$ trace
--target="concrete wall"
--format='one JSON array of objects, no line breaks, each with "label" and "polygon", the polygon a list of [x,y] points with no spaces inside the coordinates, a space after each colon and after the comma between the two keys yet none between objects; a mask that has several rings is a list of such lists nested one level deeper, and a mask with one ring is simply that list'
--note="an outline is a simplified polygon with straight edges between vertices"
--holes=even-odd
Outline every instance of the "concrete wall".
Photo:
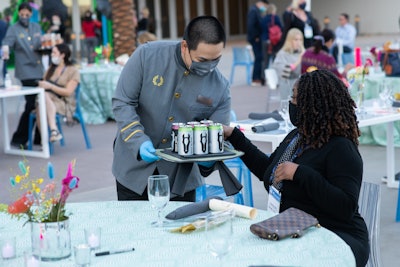
[{"label": "concrete wall", "polygon": [[[327,0],[311,0],[312,9],[313,16],[319,21],[322,29],[324,26],[323,21],[327,15],[330,19],[330,28],[335,29],[338,25],[338,20],[340,13],[348,13],[350,17],[350,21],[354,26],[354,21],[355,15],[360,15],[360,22],[359,26],[360,34],[388,34],[399,33],[399,39],[400,37],[400,28],[399,24],[400,12],[400,0],[337,0],[333,1]],[[278,8],[278,14],[281,16],[285,9],[291,2],[291,0],[271,0],[270,2],[275,3]]]}]

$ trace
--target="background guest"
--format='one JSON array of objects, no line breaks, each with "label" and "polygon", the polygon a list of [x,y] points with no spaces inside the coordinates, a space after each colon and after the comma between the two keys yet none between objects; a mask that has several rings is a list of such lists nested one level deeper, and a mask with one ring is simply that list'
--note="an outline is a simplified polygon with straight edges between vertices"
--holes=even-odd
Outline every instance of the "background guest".
[{"label": "background guest", "polygon": [[[2,41],[4,38],[6,34],[8,25],[4,20],[0,19],[0,44],[1,46]],[[0,67],[1,71],[0,72],[0,76],[1,74],[4,82],[5,75],[7,71],[6,68],[6,64],[4,60],[3,59],[0,62],[1,66]],[[0,49],[0,58],[2,58],[2,51],[0,46]]]},{"label": "background guest", "polygon": [[[340,26],[338,26],[335,30],[336,37],[336,41],[332,49],[332,53],[337,63],[338,61],[338,44],[340,43],[343,47],[343,53],[352,53],[354,48],[356,36],[357,33],[355,27],[349,23],[349,18],[348,14],[344,13],[342,13],[339,17],[339,22]],[[345,64],[350,62],[343,62],[344,66]],[[355,57],[349,57],[352,59]],[[352,60],[351,63],[355,63]]]},{"label": "background guest", "polygon": [[[18,13],[19,21],[8,28],[6,35],[2,42],[3,57],[5,60],[9,59],[9,50],[14,50],[15,62],[15,74],[14,76],[20,80],[23,86],[38,86],[38,82],[43,76],[43,69],[41,55],[37,52],[41,45],[41,28],[39,24],[30,21],[32,10],[30,4],[25,2],[18,6]],[[36,95],[25,95],[25,109],[20,118],[16,132],[12,135],[11,145],[21,148],[21,146],[25,148],[28,140],[28,131],[29,115],[35,108],[35,103]],[[34,142],[36,144],[40,143],[40,135],[37,129],[36,131]]]},{"label": "background guest", "polygon": [[[58,141],[63,138],[56,124],[56,113],[66,116],[68,121],[72,121],[72,117],[75,112],[76,104],[75,91],[80,81],[80,75],[78,70],[71,62],[71,52],[67,44],[58,44],[52,49],[51,58],[52,63],[46,72],[42,81],[39,81],[39,86],[46,90],[45,99],[48,125],[50,129],[50,141],[53,142]],[[39,112],[39,108],[37,108],[36,112]]]},{"label": "background guest", "polygon": [[53,14],[51,18],[51,25],[48,31],[48,33],[60,34],[61,37],[64,41],[65,37],[65,27],[63,22],[58,14]]},{"label": "background guest", "polygon": [[84,32],[85,36],[85,46],[86,54],[89,63],[93,63],[94,62],[95,54],[95,48],[99,43],[98,38],[96,35],[96,30],[101,29],[101,22],[93,18],[93,13],[89,10],[85,12],[84,17],[82,21],[82,31]]},{"label": "background guest", "polygon": [[304,40],[304,47],[307,48],[311,47],[313,44],[313,37],[320,34],[320,32],[318,24],[314,18],[311,12],[305,11],[307,5],[306,0],[292,0],[291,4],[283,14],[283,18],[284,26],[283,36],[282,40],[285,40],[287,32],[292,28],[296,28],[303,32]]},{"label": "background guest", "polygon": [[261,22],[262,16],[264,16],[267,10],[268,4],[268,0],[257,0],[254,5],[250,6],[247,18],[247,41],[251,44],[255,58],[253,68],[252,81],[251,86],[259,86],[264,84],[266,80],[262,81],[262,67],[263,57],[262,46],[261,33],[262,35]]},{"label": "background guest", "polygon": [[276,70],[277,74],[280,79],[279,87],[280,95],[282,100],[289,99],[293,86],[293,85],[300,75],[301,73],[301,58],[305,50],[303,43],[303,35],[301,31],[296,28],[293,28],[288,31],[283,47],[279,51],[271,67]]}]

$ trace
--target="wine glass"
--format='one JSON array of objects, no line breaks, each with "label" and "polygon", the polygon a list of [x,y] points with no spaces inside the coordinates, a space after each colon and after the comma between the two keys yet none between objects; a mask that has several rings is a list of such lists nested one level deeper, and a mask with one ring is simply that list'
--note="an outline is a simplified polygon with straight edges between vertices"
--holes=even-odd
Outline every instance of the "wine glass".
[{"label": "wine glass", "polygon": [[279,113],[282,117],[284,119],[285,127],[285,132],[288,133],[289,131],[289,100],[287,99],[283,100],[282,99],[280,105],[280,109]]},{"label": "wine glass", "polygon": [[388,85],[383,81],[380,85],[379,92],[379,96],[382,101],[383,105],[383,108],[388,108],[389,106],[389,102],[392,95],[392,91],[389,85]]},{"label": "wine glass", "polygon": [[152,222],[152,226],[157,227],[162,227],[164,223],[162,219],[161,214],[162,209],[166,206],[169,201],[170,196],[170,192],[169,177],[166,175],[153,175],[148,177],[148,197],[151,204],[152,208],[158,210],[158,221]]},{"label": "wine glass", "polygon": [[232,219],[234,216],[234,210],[227,210],[221,212],[213,213],[206,217],[206,229],[207,247],[211,254],[216,257],[220,264],[222,264],[222,259],[232,248],[232,240],[233,232]]}]

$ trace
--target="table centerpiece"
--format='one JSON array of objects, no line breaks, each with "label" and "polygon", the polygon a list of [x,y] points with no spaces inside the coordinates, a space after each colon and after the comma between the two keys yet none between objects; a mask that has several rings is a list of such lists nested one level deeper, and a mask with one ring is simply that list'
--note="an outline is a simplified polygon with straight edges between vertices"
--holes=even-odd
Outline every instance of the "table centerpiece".
[{"label": "table centerpiece", "polygon": [[[0,212],[7,213],[18,219],[26,218],[31,228],[31,237],[32,251],[34,255],[44,261],[52,261],[64,259],[71,255],[71,242],[69,224],[69,215],[65,208],[66,201],[69,195],[77,187],[80,179],[72,174],[75,166],[75,160],[71,161],[68,165],[66,176],[61,181],[62,188],[60,193],[57,193],[57,179],[55,178],[53,165],[49,162],[47,166],[47,175],[50,183],[45,183],[45,177],[33,178],[31,175],[31,170],[26,160],[18,162],[19,172],[10,178],[11,193],[18,195],[18,199],[9,205],[5,204],[0,204]],[[22,197],[19,193],[22,192]]]}]

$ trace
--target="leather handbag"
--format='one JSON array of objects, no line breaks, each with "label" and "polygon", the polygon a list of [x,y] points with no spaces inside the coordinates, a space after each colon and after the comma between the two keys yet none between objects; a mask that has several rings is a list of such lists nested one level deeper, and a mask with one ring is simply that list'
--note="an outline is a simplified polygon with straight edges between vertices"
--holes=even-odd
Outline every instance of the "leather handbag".
[{"label": "leather handbag", "polygon": [[292,207],[270,218],[257,223],[252,224],[250,227],[250,231],[254,234],[262,238],[272,240],[279,240],[289,236],[293,238],[298,238],[303,235],[303,231],[313,226],[320,227],[319,223],[317,219],[311,215],[301,210]]}]

